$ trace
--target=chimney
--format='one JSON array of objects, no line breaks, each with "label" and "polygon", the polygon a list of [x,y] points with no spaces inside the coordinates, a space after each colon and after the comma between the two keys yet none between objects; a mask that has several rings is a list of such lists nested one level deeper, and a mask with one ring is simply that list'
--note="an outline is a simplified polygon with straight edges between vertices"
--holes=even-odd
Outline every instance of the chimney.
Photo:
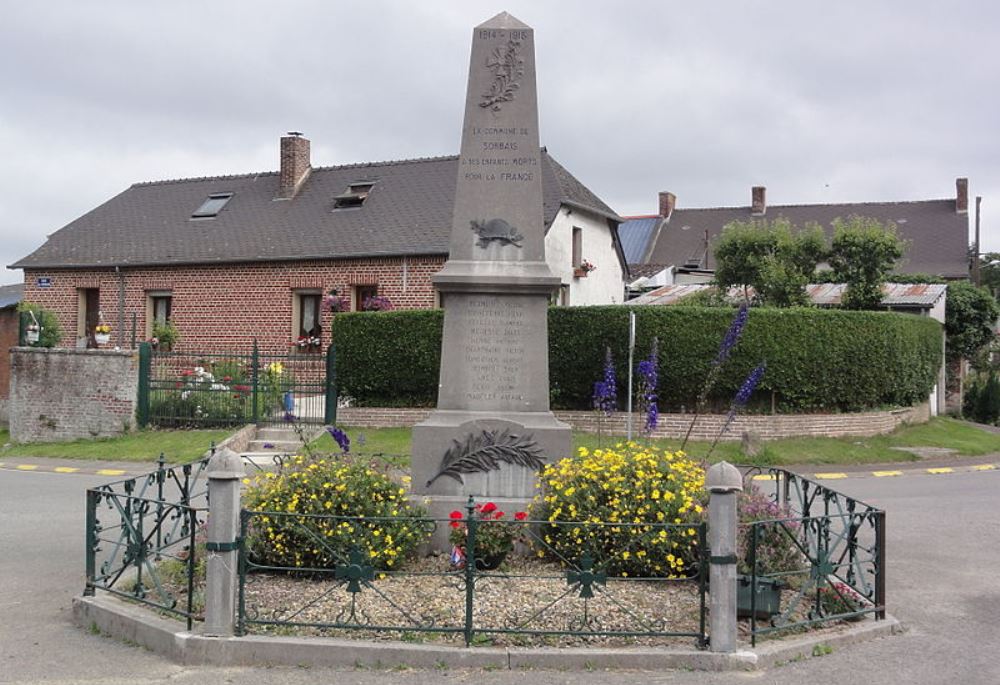
[{"label": "chimney", "polygon": [[291,131],[280,139],[280,177],[277,199],[292,199],[311,170],[310,161],[310,141],[302,136],[301,132]]},{"label": "chimney", "polygon": [[659,193],[659,209],[658,213],[660,217],[669,220],[676,205],[676,195],[670,192],[664,191]]},{"label": "chimney", "polygon": [[968,214],[968,178],[961,177],[956,179],[956,212],[960,214]]},{"label": "chimney", "polygon": [[766,212],[766,188],[763,186],[754,186],[752,189],[752,195],[751,216],[763,216]]}]

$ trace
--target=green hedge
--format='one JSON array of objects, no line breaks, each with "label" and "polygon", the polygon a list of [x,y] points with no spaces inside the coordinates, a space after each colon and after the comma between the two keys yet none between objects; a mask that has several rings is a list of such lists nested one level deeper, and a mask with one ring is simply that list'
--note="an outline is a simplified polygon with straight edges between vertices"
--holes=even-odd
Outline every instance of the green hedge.
[{"label": "green hedge", "polygon": [[[772,404],[780,411],[855,411],[890,406],[908,406],[927,399],[941,362],[942,326],[927,317],[893,313],[790,308],[752,310],[741,342],[723,369],[711,398],[716,407],[724,407],[754,365],[766,360],[768,369],[755,395],[756,409],[769,409]],[[628,311],[637,312],[636,362],[648,353],[653,336],[660,338],[660,411],[691,409],[734,313],[731,309],[688,307],[607,307],[553,308],[549,310],[550,379],[552,408],[590,409],[593,383],[601,377],[605,346],[610,346],[617,364],[620,400],[624,403],[627,363]],[[433,406],[436,400],[442,320],[441,310],[336,315],[333,330],[340,392],[355,398],[359,406]]]}]

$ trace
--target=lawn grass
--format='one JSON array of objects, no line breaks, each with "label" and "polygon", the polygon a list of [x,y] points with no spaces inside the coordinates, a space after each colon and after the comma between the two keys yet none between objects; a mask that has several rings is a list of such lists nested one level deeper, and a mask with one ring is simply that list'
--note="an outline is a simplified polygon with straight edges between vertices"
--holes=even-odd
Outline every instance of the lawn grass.
[{"label": "lawn grass", "polygon": [[[917,461],[917,455],[894,448],[901,447],[941,447],[955,449],[958,456],[976,456],[1000,452],[1000,435],[984,431],[969,423],[939,416],[926,424],[902,427],[890,435],[867,437],[819,438],[789,438],[763,442],[763,450],[756,458],[750,459],[742,455],[739,441],[719,442],[709,461],[726,460],[735,463],[780,466],[785,465],[836,465],[870,464]],[[410,451],[410,430],[406,428],[392,428],[380,429],[343,427],[352,440],[351,451],[358,453],[383,453],[393,455],[408,455]],[[597,434],[573,432],[573,448],[585,447],[592,450],[601,446],[609,447],[623,440],[622,436],[604,436],[599,442]],[[708,454],[711,442],[689,441],[686,453],[700,459]],[[318,452],[340,452],[329,436],[325,434],[310,445]],[[680,445],[680,438],[652,439],[652,444],[661,449],[677,450]]]},{"label": "lawn grass", "polygon": [[230,435],[235,429],[215,430],[141,430],[116,438],[84,439],[63,442],[20,444],[9,444],[10,436],[8,431],[0,431],[0,458],[11,457],[47,457],[89,460],[100,460],[154,462],[162,451],[168,462],[175,463],[192,461],[202,456],[210,447],[212,442],[220,442]]}]

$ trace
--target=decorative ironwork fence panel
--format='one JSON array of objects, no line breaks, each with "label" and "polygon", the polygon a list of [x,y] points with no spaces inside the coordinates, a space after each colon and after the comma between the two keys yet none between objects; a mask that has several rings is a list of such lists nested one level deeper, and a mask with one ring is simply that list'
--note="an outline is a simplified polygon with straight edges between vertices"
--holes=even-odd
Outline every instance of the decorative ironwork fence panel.
[{"label": "decorative ironwork fence panel", "polygon": [[[295,631],[328,635],[349,631],[419,642],[435,633],[436,639],[466,643],[549,644],[560,638],[574,641],[615,640],[621,643],[687,641],[706,646],[706,525],[536,522],[521,520],[478,521],[471,511],[459,520],[408,519],[409,531],[401,531],[399,519],[358,518],[265,511],[242,511],[238,632]],[[405,560],[386,554],[393,546],[382,544],[391,525],[395,536],[417,533],[425,540],[438,526],[467,526],[466,545],[447,556]],[[484,526],[517,527],[519,534],[515,554],[474,556]],[[631,575],[621,569],[621,560],[638,558],[663,561],[663,573]],[[668,558],[687,557],[687,569],[670,577]],[[626,538],[630,541],[617,545],[612,541]],[[308,550],[302,558],[294,550]]]},{"label": "decorative ironwork fence panel", "polygon": [[202,476],[208,460],[166,469],[161,456],[158,470],[142,477],[127,479],[88,489],[86,516],[86,583],[84,595],[94,595],[98,589],[152,606],[185,618],[189,630],[199,609],[194,584],[195,566],[202,562],[197,551],[200,531],[207,514],[207,482]]},{"label": "decorative ironwork fence panel", "polygon": [[335,422],[336,398],[332,372],[334,353],[331,347],[326,353],[274,354],[260,353],[255,342],[251,351],[243,353],[174,352],[150,349],[147,343],[140,345],[139,424],[169,427],[227,426],[249,424],[280,424],[293,415],[299,423],[323,424]]},{"label": "decorative ironwork fence panel", "polygon": [[747,577],[743,579],[749,602],[748,611],[753,644],[760,635],[836,620],[859,620],[870,614],[880,621],[885,615],[885,511],[783,469],[752,469],[748,474],[752,482],[766,493],[773,504],[771,515],[741,526],[740,537]]}]

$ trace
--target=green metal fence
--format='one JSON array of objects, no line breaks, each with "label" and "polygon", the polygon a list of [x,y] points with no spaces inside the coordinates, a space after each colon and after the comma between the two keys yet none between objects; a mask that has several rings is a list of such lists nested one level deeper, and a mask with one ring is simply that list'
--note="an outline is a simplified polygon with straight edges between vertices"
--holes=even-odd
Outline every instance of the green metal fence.
[{"label": "green metal fence", "polygon": [[155,350],[147,343],[140,344],[140,382],[138,394],[138,422],[140,426],[188,427],[280,424],[294,417],[297,422],[308,424],[331,424],[336,421],[335,352],[331,346],[326,353],[281,354],[261,353],[255,340],[250,351],[230,353],[175,352]]},{"label": "green metal fence", "polygon": [[752,469],[747,475],[769,495],[771,509],[764,518],[742,526],[739,534],[744,541],[747,573],[741,580],[740,591],[745,600],[744,610],[750,619],[753,645],[759,636],[837,620],[858,620],[872,614],[878,621],[885,618],[885,512],[789,471],[774,468],[766,470]]},{"label": "green metal fence", "polygon": [[161,454],[157,470],[144,476],[127,479],[88,489],[86,497],[86,582],[84,594],[92,596],[99,590],[140,602],[185,619],[189,630],[200,608],[194,585],[196,567],[201,561],[199,553],[199,534],[207,515],[207,484],[202,476],[208,460],[167,469]]},{"label": "green metal fence", "polygon": [[[614,558],[669,552],[627,542],[612,548],[587,541],[630,538],[619,534],[633,524],[584,522],[477,521],[470,504],[464,519],[412,519],[410,524],[430,533],[435,527],[456,524],[468,526],[467,558],[430,557],[404,565],[387,565],[377,551],[359,544],[348,549],[334,542],[330,532],[344,528],[358,541],[368,538],[383,519],[243,510],[241,517],[238,634],[293,631],[329,635],[349,632],[391,636],[408,641],[420,641],[430,634],[471,645],[502,640],[510,644],[547,644],[562,636],[580,642],[612,638],[630,644],[645,640],[694,642],[700,647],[707,645],[706,624],[706,524],[642,524],[644,538],[687,536],[693,558],[685,577],[633,576],[613,570]],[[477,526],[519,525],[527,536],[502,567],[497,557],[475,558]],[[277,530],[328,561],[319,567],[268,560],[264,541]],[[582,542],[574,553],[548,543],[555,527],[574,532]]]}]

